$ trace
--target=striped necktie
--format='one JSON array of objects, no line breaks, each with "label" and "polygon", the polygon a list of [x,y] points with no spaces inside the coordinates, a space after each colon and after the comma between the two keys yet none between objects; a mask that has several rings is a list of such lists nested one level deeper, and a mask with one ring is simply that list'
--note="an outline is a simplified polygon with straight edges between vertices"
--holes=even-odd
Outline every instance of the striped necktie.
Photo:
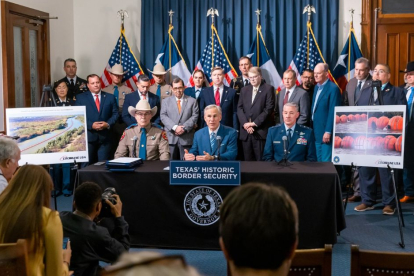
[{"label": "striped necktie", "polygon": [[213,153],[216,147],[216,133],[212,132],[210,136],[211,152]]}]

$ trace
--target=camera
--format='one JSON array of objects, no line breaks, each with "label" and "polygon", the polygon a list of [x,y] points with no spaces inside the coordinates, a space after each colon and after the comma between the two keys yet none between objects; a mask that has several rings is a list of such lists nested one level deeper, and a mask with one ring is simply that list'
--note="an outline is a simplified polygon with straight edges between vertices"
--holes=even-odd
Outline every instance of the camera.
[{"label": "camera", "polygon": [[118,204],[117,203],[116,199],[111,196],[117,194],[115,188],[111,187],[109,187],[105,189],[102,195],[102,208],[99,216],[103,218],[104,217],[110,217],[114,216],[112,215],[110,206],[106,203],[106,200],[108,200],[114,205]]}]

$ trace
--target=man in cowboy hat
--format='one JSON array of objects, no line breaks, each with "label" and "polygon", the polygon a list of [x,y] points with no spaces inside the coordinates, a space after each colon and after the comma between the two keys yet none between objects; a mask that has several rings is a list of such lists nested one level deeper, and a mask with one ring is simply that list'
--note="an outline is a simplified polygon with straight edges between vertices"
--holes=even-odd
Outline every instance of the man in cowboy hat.
[{"label": "man in cowboy hat", "polygon": [[156,64],[153,69],[153,71],[152,71],[148,69],[148,70],[152,75],[155,82],[149,89],[150,92],[155,94],[160,97],[161,101],[161,103],[163,99],[172,95],[172,87],[168,84],[166,84],[165,77],[165,75],[167,72],[162,64]]},{"label": "man in cowboy hat", "polygon": [[135,117],[137,124],[130,125],[125,131],[121,138],[117,149],[115,153],[115,158],[124,157],[138,157],[144,160],[169,160],[170,156],[168,139],[166,134],[163,130],[151,123],[151,119],[157,112],[157,106],[151,108],[147,100],[140,100],[137,104],[135,108],[133,106],[129,106],[128,111],[130,115]]}]

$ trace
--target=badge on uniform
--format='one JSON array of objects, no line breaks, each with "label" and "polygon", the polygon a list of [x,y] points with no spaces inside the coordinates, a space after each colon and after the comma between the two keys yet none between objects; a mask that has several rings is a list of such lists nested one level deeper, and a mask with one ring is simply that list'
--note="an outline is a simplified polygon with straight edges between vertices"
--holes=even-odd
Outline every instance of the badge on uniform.
[{"label": "badge on uniform", "polygon": [[273,143],[277,144],[281,143],[281,141],[273,141]]},{"label": "badge on uniform", "polygon": [[300,135],[305,135],[305,133],[304,132],[300,132],[299,136]]},{"label": "badge on uniform", "polygon": [[155,138],[155,135],[151,137],[151,140],[155,140],[156,136]]},{"label": "badge on uniform", "polygon": [[297,144],[306,145],[307,145],[307,140],[304,138],[302,137],[297,139]]}]

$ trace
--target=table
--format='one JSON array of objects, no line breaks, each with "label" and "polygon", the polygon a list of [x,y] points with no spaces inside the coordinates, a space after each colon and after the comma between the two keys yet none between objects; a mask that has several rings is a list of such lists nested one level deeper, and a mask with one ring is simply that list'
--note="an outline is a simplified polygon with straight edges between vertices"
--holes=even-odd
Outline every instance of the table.
[{"label": "table", "polygon": [[[194,223],[187,217],[184,208],[184,200],[188,192],[196,186],[169,186],[169,172],[162,170],[169,165],[169,161],[147,161],[133,172],[114,173],[106,170],[104,166],[91,165],[78,171],[78,183],[89,181],[97,182],[103,189],[114,186],[123,203],[123,215],[130,226],[131,244],[136,247],[147,247],[213,250],[219,249],[218,222],[207,226],[201,226]],[[298,206],[299,214],[299,248],[322,248],[325,244],[334,244],[338,233],[346,227],[338,175],[332,163],[323,163],[309,162],[299,163],[293,162],[292,166],[282,167],[273,162],[247,162],[241,162],[241,183],[256,182],[268,183],[284,187]],[[210,186],[224,198],[235,186]]]}]

